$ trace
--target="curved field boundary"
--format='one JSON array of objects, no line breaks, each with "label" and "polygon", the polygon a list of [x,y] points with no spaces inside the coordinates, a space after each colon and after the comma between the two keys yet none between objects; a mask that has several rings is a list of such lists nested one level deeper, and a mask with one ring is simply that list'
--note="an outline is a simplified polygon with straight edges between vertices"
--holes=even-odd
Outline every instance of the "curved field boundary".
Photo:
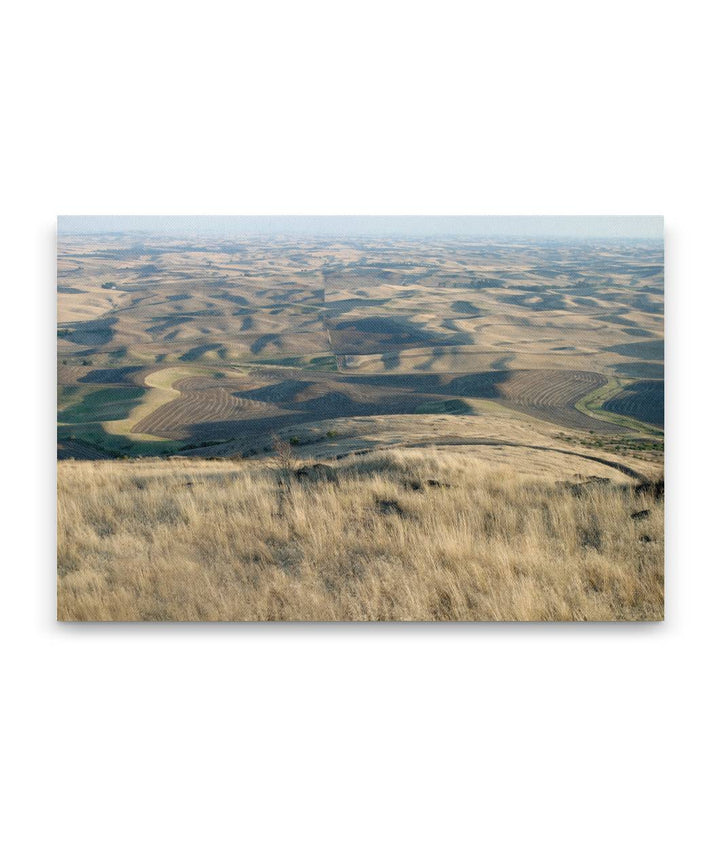
[{"label": "curved field boundary", "polygon": [[147,416],[168,402],[180,396],[180,392],[174,389],[172,385],[176,380],[183,376],[182,370],[167,368],[152,373],[146,376],[143,384],[150,389],[145,394],[140,404],[133,409],[126,419],[102,423],[106,433],[122,435],[131,440],[143,442],[154,441],[162,441],[166,439],[149,433],[135,432],[133,427]]},{"label": "curved field boundary", "polygon": [[144,384],[148,389],[139,405],[132,410],[126,419],[102,423],[104,430],[110,434],[122,435],[133,442],[167,442],[167,438],[151,433],[143,423],[155,412],[169,403],[181,397],[181,391],[175,388],[175,384],[185,378],[205,374],[207,370],[185,367],[169,367],[150,373],[145,377]]},{"label": "curved field boundary", "polygon": [[503,404],[527,415],[565,427],[587,430],[604,430],[603,420],[599,420],[594,412],[578,408],[577,404],[591,396],[606,384],[607,378],[600,373],[581,370],[528,370],[510,371],[508,377],[499,381],[497,387]]},{"label": "curved field boundary", "polygon": [[502,381],[499,385],[502,395],[512,401],[541,408],[564,406],[571,407],[576,401],[604,384],[605,376],[594,372],[563,370],[530,370],[512,372],[508,380]]},{"label": "curved field boundary", "polygon": [[166,403],[148,415],[135,426],[135,430],[177,439],[181,438],[188,429],[207,423],[215,424],[228,423],[235,426],[230,433],[237,431],[237,423],[248,419],[271,418],[284,412],[273,404],[242,397],[237,391],[229,391],[228,387],[209,381],[207,386],[201,386],[195,382],[200,378],[186,378],[176,383],[176,390],[180,393],[180,397]]},{"label": "curved field boundary", "polygon": [[636,381],[626,381],[613,377],[603,386],[592,391],[575,403],[575,408],[581,412],[595,419],[614,424],[638,432],[655,435],[662,435],[663,431],[656,426],[651,425],[629,415],[618,413],[605,409],[606,404],[622,393],[627,385]]},{"label": "curved field boundary", "polygon": [[597,372],[578,369],[512,369],[506,372],[488,372],[484,375],[491,384],[491,388],[477,392],[478,397],[491,397],[510,409],[534,418],[567,428],[574,428],[586,431],[607,431],[607,420],[599,420],[593,412],[578,409],[576,405],[607,383],[607,377]]},{"label": "curved field boundary", "polygon": [[331,459],[336,460],[354,455],[365,454],[370,452],[387,451],[399,448],[441,448],[449,446],[485,446],[523,448],[540,451],[552,452],[589,460],[614,469],[630,477],[644,483],[650,481],[646,476],[622,463],[595,456],[573,451],[538,445],[518,443],[510,441],[480,440],[468,438],[466,439],[450,439],[427,442],[402,443],[388,446],[379,446],[356,450],[337,456],[332,456]]},{"label": "curved field boundary", "polygon": [[652,425],[662,428],[664,423],[664,381],[649,380],[647,381],[638,381],[625,386],[623,390],[604,402],[602,406],[602,410],[621,416],[647,422]]}]

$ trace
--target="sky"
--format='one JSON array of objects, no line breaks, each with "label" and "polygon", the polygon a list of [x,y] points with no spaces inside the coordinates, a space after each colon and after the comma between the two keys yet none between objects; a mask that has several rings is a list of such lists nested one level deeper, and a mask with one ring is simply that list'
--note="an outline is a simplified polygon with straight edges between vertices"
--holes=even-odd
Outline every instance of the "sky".
[{"label": "sky", "polygon": [[72,216],[58,216],[58,234],[63,235],[115,232],[146,232],[180,236],[205,235],[230,237],[244,235],[301,235],[346,237],[357,236],[389,236],[426,237],[432,236],[565,238],[586,239],[598,238],[651,239],[663,240],[663,218],[659,216],[366,216],[114,216]]}]

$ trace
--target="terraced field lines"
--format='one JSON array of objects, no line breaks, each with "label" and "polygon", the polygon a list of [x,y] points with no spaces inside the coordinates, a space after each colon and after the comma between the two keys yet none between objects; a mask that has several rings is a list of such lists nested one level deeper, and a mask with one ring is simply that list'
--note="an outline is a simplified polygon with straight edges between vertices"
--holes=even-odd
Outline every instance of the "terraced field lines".
[{"label": "terraced field lines", "polygon": [[104,422],[103,427],[107,433],[124,436],[133,441],[142,442],[161,441],[165,439],[152,434],[134,431],[134,427],[138,424],[148,415],[169,401],[181,395],[172,385],[177,375],[177,369],[168,368],[149,374],[145,379],[145,386],[149,388],[143,397],[141,403],[132,410],[126,419]]},{"label": "terraced field lines", "polygon": [[597,426],[594,415],[578,411],[575,407],[576,402],[603,385],[605,377],[597,372],[562,370],[524,370],[512,373],[508,379],[499,381],[497,388],[509,406],[529,415],[566,427],[591,430]]},{"label": "terraced field lines", "polygon": [[611,377],[604,386],[592,391],[575,403],[575,408],[581,412],[593,418],[619,425],[634,431],[660,436],[664,433],[657,428],[634,418],[605,410],[604,405],[624,390],[630,382]]},{"label": "terraced field lines", "polygon": [[241,401],[230,394],[225,389],[217,388],[190,390],[180,388],[180,397],[156,410],[135,427],[140,430],[171,437],[183,433],[189,426],[211,422],[221,422],[242,419],[245,412]]},{"label": "terraced field lines", "polygon": [[664,425],[664,383],[660,381],[649,380],[627,384],[623,390],[603,404],[603,409],[614,414],[640,420],[646,420],[651,424],[659,426]]},{"label": "terraced field lines", "polygon": [[511,400],[537,407],[571,406],[576,401],[602,385],[604,379],[602,375],[591,372],[553,371],[532,371],[530,372],[516,372],[509,381],[502,383],[500,387],[506,396]]},{"label": "terraced field lines", "polygon": [[243,395],[239,388],[245,385],[236,381],[242,376],[216,378],[200,373],[191,376],[184,377],[174,382],[174,388],[179,396],[152,411],[134,426],[136,431],[177,439],[184,438],[194,426],[206,424],[211,426],[216,433],[225,422],[228,435],[233,436],[238,432],[236,423],[249,419],[275,417],[280,411],[272,402],[256,400],[252,397]]},{"label": "terraced field lines", "polygon": [[205,373],[201,369],[182,367],[168,367],[147,375],[144,382],[148,389],[139,405],[132,410],[126,419],[104,422],[103,427],[106,433],[123,436],[134,442],[165,442],[167,438],[155,434],[147,423],[148,417],[169,403],[181,397],[181,391],[175,388],[175,384],[185,377]]}]

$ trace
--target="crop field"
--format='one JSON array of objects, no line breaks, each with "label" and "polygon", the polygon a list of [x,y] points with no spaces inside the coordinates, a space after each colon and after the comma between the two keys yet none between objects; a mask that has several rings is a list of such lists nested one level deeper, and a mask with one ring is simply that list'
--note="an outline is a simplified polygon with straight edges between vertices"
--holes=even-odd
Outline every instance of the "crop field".
[{"label": "crop field", "polygon": [[663,247],[661,241],[437,237],[411,238],[252,236],[218,237],[141,233],[63,233],[59,236],[57,302],[58,616],[66,620],[659,620],[663,615],[664,387]]},{"label": "crop field", "polygon": [[608,430],[607,426],[598,425],[598,421],[577,410],[574,405],[590,392],[605,385],[605,376],[594,372],[568,371],[529,371],[511,372],[508,380],[498,385],[503,397],[511,407],[515,407],[523,412],[568,428],[603,431]]},{"label": "crop field", "polygon": [[450,441],[470,424],[477,439],[487,438],[489,412],[493,413],[493,440],[513,437],[516,415],[541,434],[550,426],[572,432],[581,445],[594,436],[655,438],[662,425],[663,329],[663,251],[661,243],[630,241],[559,241],[443,238],[404,240],[265,237],[207,238],[120,234],[61,234],[58,243],[58,455],[64,457],[268,454],[277,432],[301,446],[312,441],[318,454],[334,454],[337,444],[320,441],[324,432],[338,433],[348,445],[362,445],[361,420],[376,418],[388,429],[368,445],[403,443],[391,427],[402,421],[409,436],[425,436],[425,420],[433,417]]},{"label": "crop field", "polygon": [[624,387],[624,389],[614,397],[603,404],[603,408],[610,412],[631,417],[656,426],[662,427],[664,423],[664,383],[660,381],[638,381]]},{"label": "crop field", "polygon": [[156,435],[170,438],[181,439],[188,436],[187,432],[193,426],[198,426],[200,435],[206,423],[233,424],[248,419],[273,419],[282,414],[282,410],[270,404],[233,394],[233,386],[227,381],[198,377],[188,377],[177,381],[173,387],[181,394],[177,398],[154,410],[133,426],[133,432]]}]

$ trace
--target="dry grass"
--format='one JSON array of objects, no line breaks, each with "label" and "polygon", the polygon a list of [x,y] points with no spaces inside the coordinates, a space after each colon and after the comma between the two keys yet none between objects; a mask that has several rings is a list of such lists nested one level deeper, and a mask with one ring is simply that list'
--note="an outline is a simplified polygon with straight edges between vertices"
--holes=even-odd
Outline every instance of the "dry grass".
[{"label": "dry grass", "polygon": [[[508,469],[494,469],[466,454],[425,451],[375,454],[337,468],[339,483],[285,483],[276,470],[262,464],[194,461],[60,462],[58,496],[58,617],[63,620],[618,620],[660,620],[663,615],[663,504],[615,483],[575,493],[550,481],[519,476]],[[452,486],[414,489],[410,482],[437,479]],[[648,508],[648,517],[632,520],[631,513]]]}]

